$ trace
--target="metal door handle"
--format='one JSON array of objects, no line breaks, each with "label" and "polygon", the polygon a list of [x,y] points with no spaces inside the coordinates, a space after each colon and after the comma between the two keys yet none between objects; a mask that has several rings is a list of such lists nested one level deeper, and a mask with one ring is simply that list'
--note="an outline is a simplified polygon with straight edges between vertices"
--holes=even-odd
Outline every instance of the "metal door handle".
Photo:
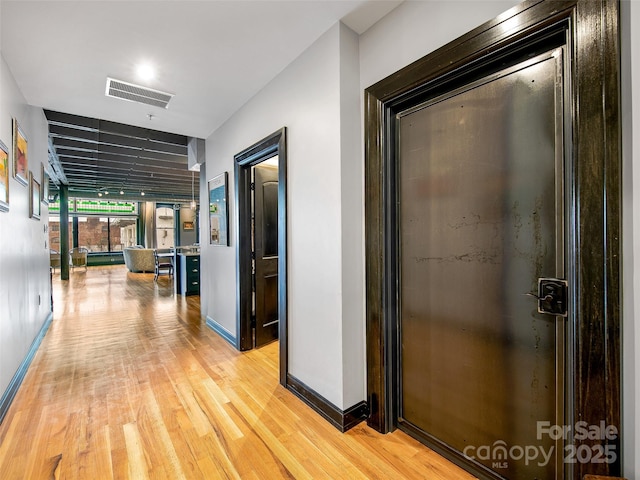
[{"label": "metal door handle", "polygon": [[553,296],[549,294],[542,298],[537,295],[538,294],[530,293],[525,293],[524,295],[533,297],[540,301],[549,301],[553,300]]},{"label": "metal door handle", "polygon": [[567,316],[568,312],[567,307],[568,285],[566,280],[554,278],[538,278],[538,294],[526,293],[525,295],[535,297],[538,301],[538,312],[547,314]]}]

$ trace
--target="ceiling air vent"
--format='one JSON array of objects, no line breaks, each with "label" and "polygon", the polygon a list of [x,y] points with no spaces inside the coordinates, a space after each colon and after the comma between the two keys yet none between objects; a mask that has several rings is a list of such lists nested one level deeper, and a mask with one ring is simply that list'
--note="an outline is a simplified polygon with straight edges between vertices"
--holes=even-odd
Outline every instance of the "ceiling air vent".
[{"label": "ceiling air vent", "polygon": [[174,95],[169,93],[163,92],[145,87],[107,77],[107,81],[105,95],[109,97],[113,97],[163,108],[167,108],[169,102]]}]

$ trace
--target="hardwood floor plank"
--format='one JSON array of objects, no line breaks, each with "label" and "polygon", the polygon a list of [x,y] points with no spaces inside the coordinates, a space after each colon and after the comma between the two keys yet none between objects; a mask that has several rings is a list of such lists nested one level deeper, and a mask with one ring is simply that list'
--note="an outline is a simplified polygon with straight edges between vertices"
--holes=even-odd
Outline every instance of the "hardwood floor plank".
[{"label": "hardwood floor plank", "polygon": [[127,478],[132,479],[138,479],[143,480],[148,478],[149,466],[146,461],[141,439],[135,424],[131,423],[122,426],[124,433],[127,452],[128,470],[128,474]]},{"label": "hardwood floor plank", "polygon": [[194,396],[203,413],[205,413],[210,425],[218,425],[232,441],[242,438],[244,434],[233,421],[228,413],[211,392],[206,383],[202,389],[194,391]]},{"label": "hardwood floor plank", "polygon": [[167,475],[160,478],[185,479],[180,462],[170,435],[153,392],[149,390],[144,394],[143,405],[145,415],[142,415],[138,424],[139,430],[143,427],[149,427],[142,430],[145,435],[149,448],[144,450],[153,452],[149,456],[153,465],[163,465]]},{"label": "hardwood floor plank", "polygon": [[362,423],[343,434],[279,384],[278,342],[247,352],[238,352],[208,327],[201,316],[198,296],[176,297],[171,279],[153,282],[153,274],[133,274],[123,266],[107,266],[72,272],[68,282],[54,277],[54,319],[0,428],[0,480],[98,479],[207,479],[402,479],[469,480],[474,478],[400,431],[382,436]]}]

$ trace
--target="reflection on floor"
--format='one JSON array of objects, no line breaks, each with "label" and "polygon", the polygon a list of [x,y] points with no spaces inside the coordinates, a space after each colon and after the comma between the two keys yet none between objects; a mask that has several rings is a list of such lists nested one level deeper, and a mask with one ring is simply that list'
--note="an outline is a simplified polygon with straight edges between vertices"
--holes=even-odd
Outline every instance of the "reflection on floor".
[{"label": "reflection on floor", "polygon": [[469,479],[473,478],[401,432],[381,436],[362,423],[343,435],[278,383],[278,343],[241,354],[205,325],[200,316],[198,296],[176,296],[170,278],[128,272],[124,266],[107,266],[72,272],[68,282],[54,278],[54,320],[0,429],[0,479],[118,479],[313,478],[350,479],[361,478]]}]

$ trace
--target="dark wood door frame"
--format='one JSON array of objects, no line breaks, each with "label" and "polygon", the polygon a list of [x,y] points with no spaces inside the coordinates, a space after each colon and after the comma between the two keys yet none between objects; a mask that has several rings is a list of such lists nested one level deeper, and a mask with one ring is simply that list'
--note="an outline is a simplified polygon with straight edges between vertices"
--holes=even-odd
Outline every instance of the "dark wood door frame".
[{"label": "dark wood door frame", "polygon": [[251,324],[252,267],[251,259],[251,167],[277,155],[278,161],[278,265],[279,277],[278,281],[279,339],[280,371],[280,384],[286,385],[288,359],[287,342],[287,240],[286,177],[287,171],[286,126],[234,156],[235,164],[235,197],[237,230],[238,234],[236,271],[237,277],[237,323],[236,348],[241,351],[253,348],[253,334]]},{"label": "dark wood door frame", "polygon": [[[397,387],[394,359],[397,355],[397,314],[394,293],[395,246],[389,233],[395,221],[393,159],[395,154],[393,116],[407,106],[433,96],[491,63],[499,64],[502,56],[516,52],[519,45],[529,47],[533,41],[557,34],[558,27],[564,32],[571,60],[571,70],[572,98],[568,99],[573,118],[573,137],[566,140],[571,144],[572,157],[571,164],[574,189],[569,195],[573,203],[569,220],[577,266],[572,274],[575,284],[571,301],[575,309],[567,346],[568,378],[566,407],[568,424],[584,421],[589,425],[598,425],[603,421],[621,430],[621,348],[620,344],[621,310],[620,288],[621,170],[619,91],[620,60],[618,2],[614,0],[593,1],[589,0],[557,1],[532,0],[525,2],[370,87],[365,92],[365,170],[366,308],[368,397],[370,412],[368,424],[380,432],[393,431],[397,419],[394,403]],[[615,448],[616,458],[612,463],[579,463],[568,469],[568,478],[581,479],[586,473],[617,476],[621,474],[621,437],[611,441],[574,441],[575,445],[607,443]]]}]

